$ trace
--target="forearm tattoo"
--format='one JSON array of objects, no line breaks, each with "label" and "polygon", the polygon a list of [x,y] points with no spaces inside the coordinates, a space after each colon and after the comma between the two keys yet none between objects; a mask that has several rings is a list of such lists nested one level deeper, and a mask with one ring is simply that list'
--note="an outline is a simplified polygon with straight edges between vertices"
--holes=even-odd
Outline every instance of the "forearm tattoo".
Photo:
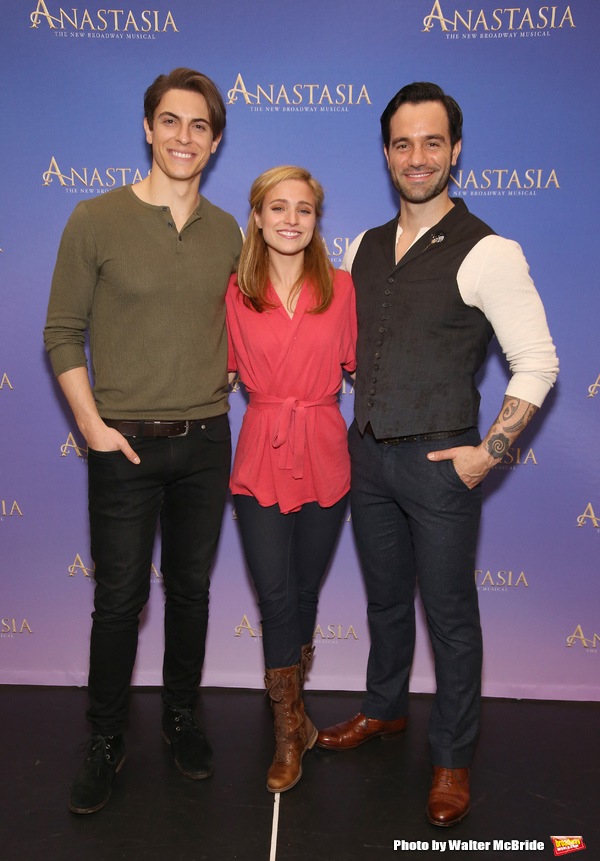
[{"label": "forearm tattoo", "polygon": [[506,396],[500,413],[491,429],[486,442],[487,451],[494,459],[499,460],[504,457],[513,441],[529,422],[538,408],[528,402],[515,398]]},{"label": "forearm tattoo", "polygon": [[[538,408],[532,404],[525,402],[522,403],[520,399],[512,398],[505,398],[502,411],[495,423],[502,422],[504,432],[511,434],[519,434],[529,422]],[[516,419],[514,424],[508,426],[507,422],[512,419]]]},{"label": "forearm tattoo", "polygon": [[494,459],[499,460],[503,458],[507,452],[510,444],[508,437],[501,433],[497,433],[490,437],[487,442],[487,448],[488,452]]}]

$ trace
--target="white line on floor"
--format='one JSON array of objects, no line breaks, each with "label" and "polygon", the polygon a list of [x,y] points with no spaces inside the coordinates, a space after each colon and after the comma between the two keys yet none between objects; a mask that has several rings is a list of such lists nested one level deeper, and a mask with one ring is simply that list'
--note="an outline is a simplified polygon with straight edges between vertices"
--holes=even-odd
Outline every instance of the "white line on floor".
[{"label": "white line on floor", "polygon": [[280,793],[274,793],[274,804],[272,828],[270,854],[269,861],[275,861],[276,857],[278,829],[279,815]]}]

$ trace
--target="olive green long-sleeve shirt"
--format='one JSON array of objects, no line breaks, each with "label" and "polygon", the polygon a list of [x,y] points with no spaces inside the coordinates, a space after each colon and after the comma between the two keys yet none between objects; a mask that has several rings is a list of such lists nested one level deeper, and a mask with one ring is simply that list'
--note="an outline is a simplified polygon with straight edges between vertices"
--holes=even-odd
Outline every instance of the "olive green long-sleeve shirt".
[{"label": "olive green long-sleeve shirt", "polygon": [[233,217],[203,198],[179,234],[168,207],[154,206],[141,201],[128,185],[77,205],[68,222],[60,244],[51,290],[44,339],[56,376],[77,367],[86,367],[85,332],[89,329],[94,397],[101,417],[115,419],[188,420],[218,415],[227,411],[227,346],[224,299],[230,274],[235,270],[241,247],[241,232]]}]

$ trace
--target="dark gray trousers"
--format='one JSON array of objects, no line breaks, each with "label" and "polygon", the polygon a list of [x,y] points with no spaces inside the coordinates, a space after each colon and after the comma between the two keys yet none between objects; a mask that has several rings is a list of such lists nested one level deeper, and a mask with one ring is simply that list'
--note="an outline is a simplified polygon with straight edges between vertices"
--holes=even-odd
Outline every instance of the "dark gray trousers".
[{"label": "dark gray trousers", "polygon": [[355,422],[350,429],[349,444],[352,461],[351,511],[352,520],[368,596],[368,616],[371,644],[367,673],[367,692],[362,711],[370,718],[389,721],[407,715],[409,675],[413,658],[415,637],[415,584],[419,589],[426,616],[434,658],[437,689],[431,715],[429,733],[432,761],[437,766],[456,768],[469,766],[478,732],[481,684],[482,642],[477,592],[474,576],[476,547],[481,509],[481,485],[470,491],[457,475],[452,461],[429,462],[427,452],[463,445],[479,445],[480,438],[476,428],[447,440],[402,442],[395,445],[383,444],[367,434],[361,437]]}]

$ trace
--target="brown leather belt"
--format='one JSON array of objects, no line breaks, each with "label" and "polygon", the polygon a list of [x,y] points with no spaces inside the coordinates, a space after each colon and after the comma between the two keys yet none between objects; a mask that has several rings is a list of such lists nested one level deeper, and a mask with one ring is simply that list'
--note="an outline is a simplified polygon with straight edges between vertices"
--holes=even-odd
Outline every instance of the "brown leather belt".
[{"label": "brown leather belt", "polygon": [[186,436],[195,425],[202,424],[202,420],[157,421],[149,420],[119,420],[103,419],[104,423],[109,427],[116,429],[125,436],[158,438],[163,437],[173,438]]},{"label": "brown leather belt", "polygon": [[459,429],[450,431],[445,431],[389,438],[376,438],[369,421],[365,428],[365,432],[371,436],[379,443],[390,445],[397,445],[406,442],[429,441],[443,440],[457,436],[466,432],[468,428]]}]

